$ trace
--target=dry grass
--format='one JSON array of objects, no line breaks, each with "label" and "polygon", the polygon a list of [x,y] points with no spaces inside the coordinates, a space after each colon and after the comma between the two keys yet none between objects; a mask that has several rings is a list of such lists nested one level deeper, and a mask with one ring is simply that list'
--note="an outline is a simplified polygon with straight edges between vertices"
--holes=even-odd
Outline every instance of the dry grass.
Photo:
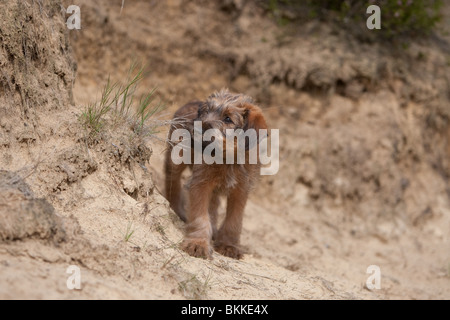
[{"label": "dry grass", "polygon": [[86,106],[80,117],[81,122],[90,137],[95,137],[107,128],[114,129],[125,124],[139,137],[151,136],[155,133],[157,128],[165,123],[152,118],[165,108],[161,101],[156,102],[156,88],[138,97],[139,86],[144,78],[144,67],[134,62],[130,67],[126,81],[124,83],[116,82],[111,82],[110,76],[102,91],[100,100]]}]

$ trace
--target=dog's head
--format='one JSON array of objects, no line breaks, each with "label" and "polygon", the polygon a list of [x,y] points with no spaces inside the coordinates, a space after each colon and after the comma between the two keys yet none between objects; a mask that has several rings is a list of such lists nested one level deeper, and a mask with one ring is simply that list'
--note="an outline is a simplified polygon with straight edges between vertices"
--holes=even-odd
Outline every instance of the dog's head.
[{"label": "dog's head", "polygon": [[[233,94],[226,90],[222,90],[213,94],[203,103],[199,106],[197,119],[194,121],[201,121],[201,130],[204,134],[208,129],[213,129],[221,133],[225,147],[226,140],[230,132],[240,132],[248,133],[249,130],[253,130],[256,136],[256,141],[253,143],[246,140],[245,145],[246,150],[250,149],[265,137],[260,135],[260,129],[267,129],[267,125],[261,109],[255,105],[251,97],[241,94]],[[211,142],[203,142],[204,147]]]}]

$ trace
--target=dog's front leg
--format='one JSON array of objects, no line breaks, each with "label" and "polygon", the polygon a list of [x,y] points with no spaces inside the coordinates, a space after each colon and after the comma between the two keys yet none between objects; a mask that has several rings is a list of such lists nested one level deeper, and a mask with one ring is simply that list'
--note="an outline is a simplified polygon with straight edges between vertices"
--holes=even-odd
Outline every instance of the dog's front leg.
[{"label": "dog's front leg", "polygon": [[212,258],[212,248],[211,244],[212,232],[212,228],[209,215],[208,210],[214,187],[214,185],[209,181],[203,181],[197,182],[194,178],[189,185],[189,203],[187,213],[186,235],[182,245],[182,249],[193,257]]},{"label": "dog's front leg", "polygon": [[221,254],[236,259],[242,258],[242,252],[239,248],[240,236],[242,229],[243,215],[248,196],[248,191],[239,187],[235,187],[229,194],[227,201],[227,205],[226,216],[222,226],[218,232],[217,238],[215,242],[215,250]]}]

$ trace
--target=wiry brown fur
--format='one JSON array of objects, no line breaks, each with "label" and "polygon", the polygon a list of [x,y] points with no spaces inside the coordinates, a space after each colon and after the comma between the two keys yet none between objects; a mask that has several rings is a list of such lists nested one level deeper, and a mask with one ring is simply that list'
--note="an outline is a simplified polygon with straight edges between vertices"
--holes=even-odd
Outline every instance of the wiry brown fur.
[{"label": "wiry brown fur", "polygon": [[[260,164],[249,164],[247,156],[244,164],[195,164],[191,165],[183,164],[177,165],[172,162],[171,157],[172,147],[178,141],[172,141],[167,151],[165,164],[166,184],[166,195],[173,209],[186,224],[186,234],[181,248],[191,255],[196,257],[211,258],[213,248],[212,241],[214,239],[214,249],[223,255],[238,259],[242,257],[242,252],[239,247],[244,208],[250,191],[260,173]],[[253,104],[253,100],[249,97],[241,94],[234,94],[224,90],[213,94],[204,102],[198,101],[189,103],[179,109],[174,116],[174,120],[169,132],[169,139],[174,129],[185,128],[193,134],[194,121],[202,121],[203,129],[216,128],[223,132],[227,129],[258,129],[268,129],[261,109]],[[188,165],[192,168],[192,174],[187,184],[188,194],[187,205],[185,210],[182,195],[181,174]],[[217,230],[217,212],[220,195],[225,195],[227,199],[226,217],[221,227]]]}]

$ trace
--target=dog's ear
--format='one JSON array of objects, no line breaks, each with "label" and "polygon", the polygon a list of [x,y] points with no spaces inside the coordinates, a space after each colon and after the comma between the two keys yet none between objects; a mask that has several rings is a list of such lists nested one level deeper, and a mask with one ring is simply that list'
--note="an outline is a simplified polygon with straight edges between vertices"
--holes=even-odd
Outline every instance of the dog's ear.
[{"label": "dog's ear", "polygon": [[[257,139],[257,144],[269,135],[267,133],[261,136],[260,130],[266,129],[267,131],[268,127],[266,121],[260,108],[252,104],[248,104],[241,105],[244,110],[243,114],[244,120],[244,131],[249,129],[253,129],[256,131]],[[253,143],[248,144],[246,143],[246,150],[250,149],[254,146]]]},{"label": "dog's ear", "polygon": [[260,108],[254,105],[250,104],[244,104],[243,106],[244,112],[243,114],[245,123],[244,126],[244,130],[251,129],[255,129],[258,134],[260,129],[268,129],[265,118],[264,117]]}]

